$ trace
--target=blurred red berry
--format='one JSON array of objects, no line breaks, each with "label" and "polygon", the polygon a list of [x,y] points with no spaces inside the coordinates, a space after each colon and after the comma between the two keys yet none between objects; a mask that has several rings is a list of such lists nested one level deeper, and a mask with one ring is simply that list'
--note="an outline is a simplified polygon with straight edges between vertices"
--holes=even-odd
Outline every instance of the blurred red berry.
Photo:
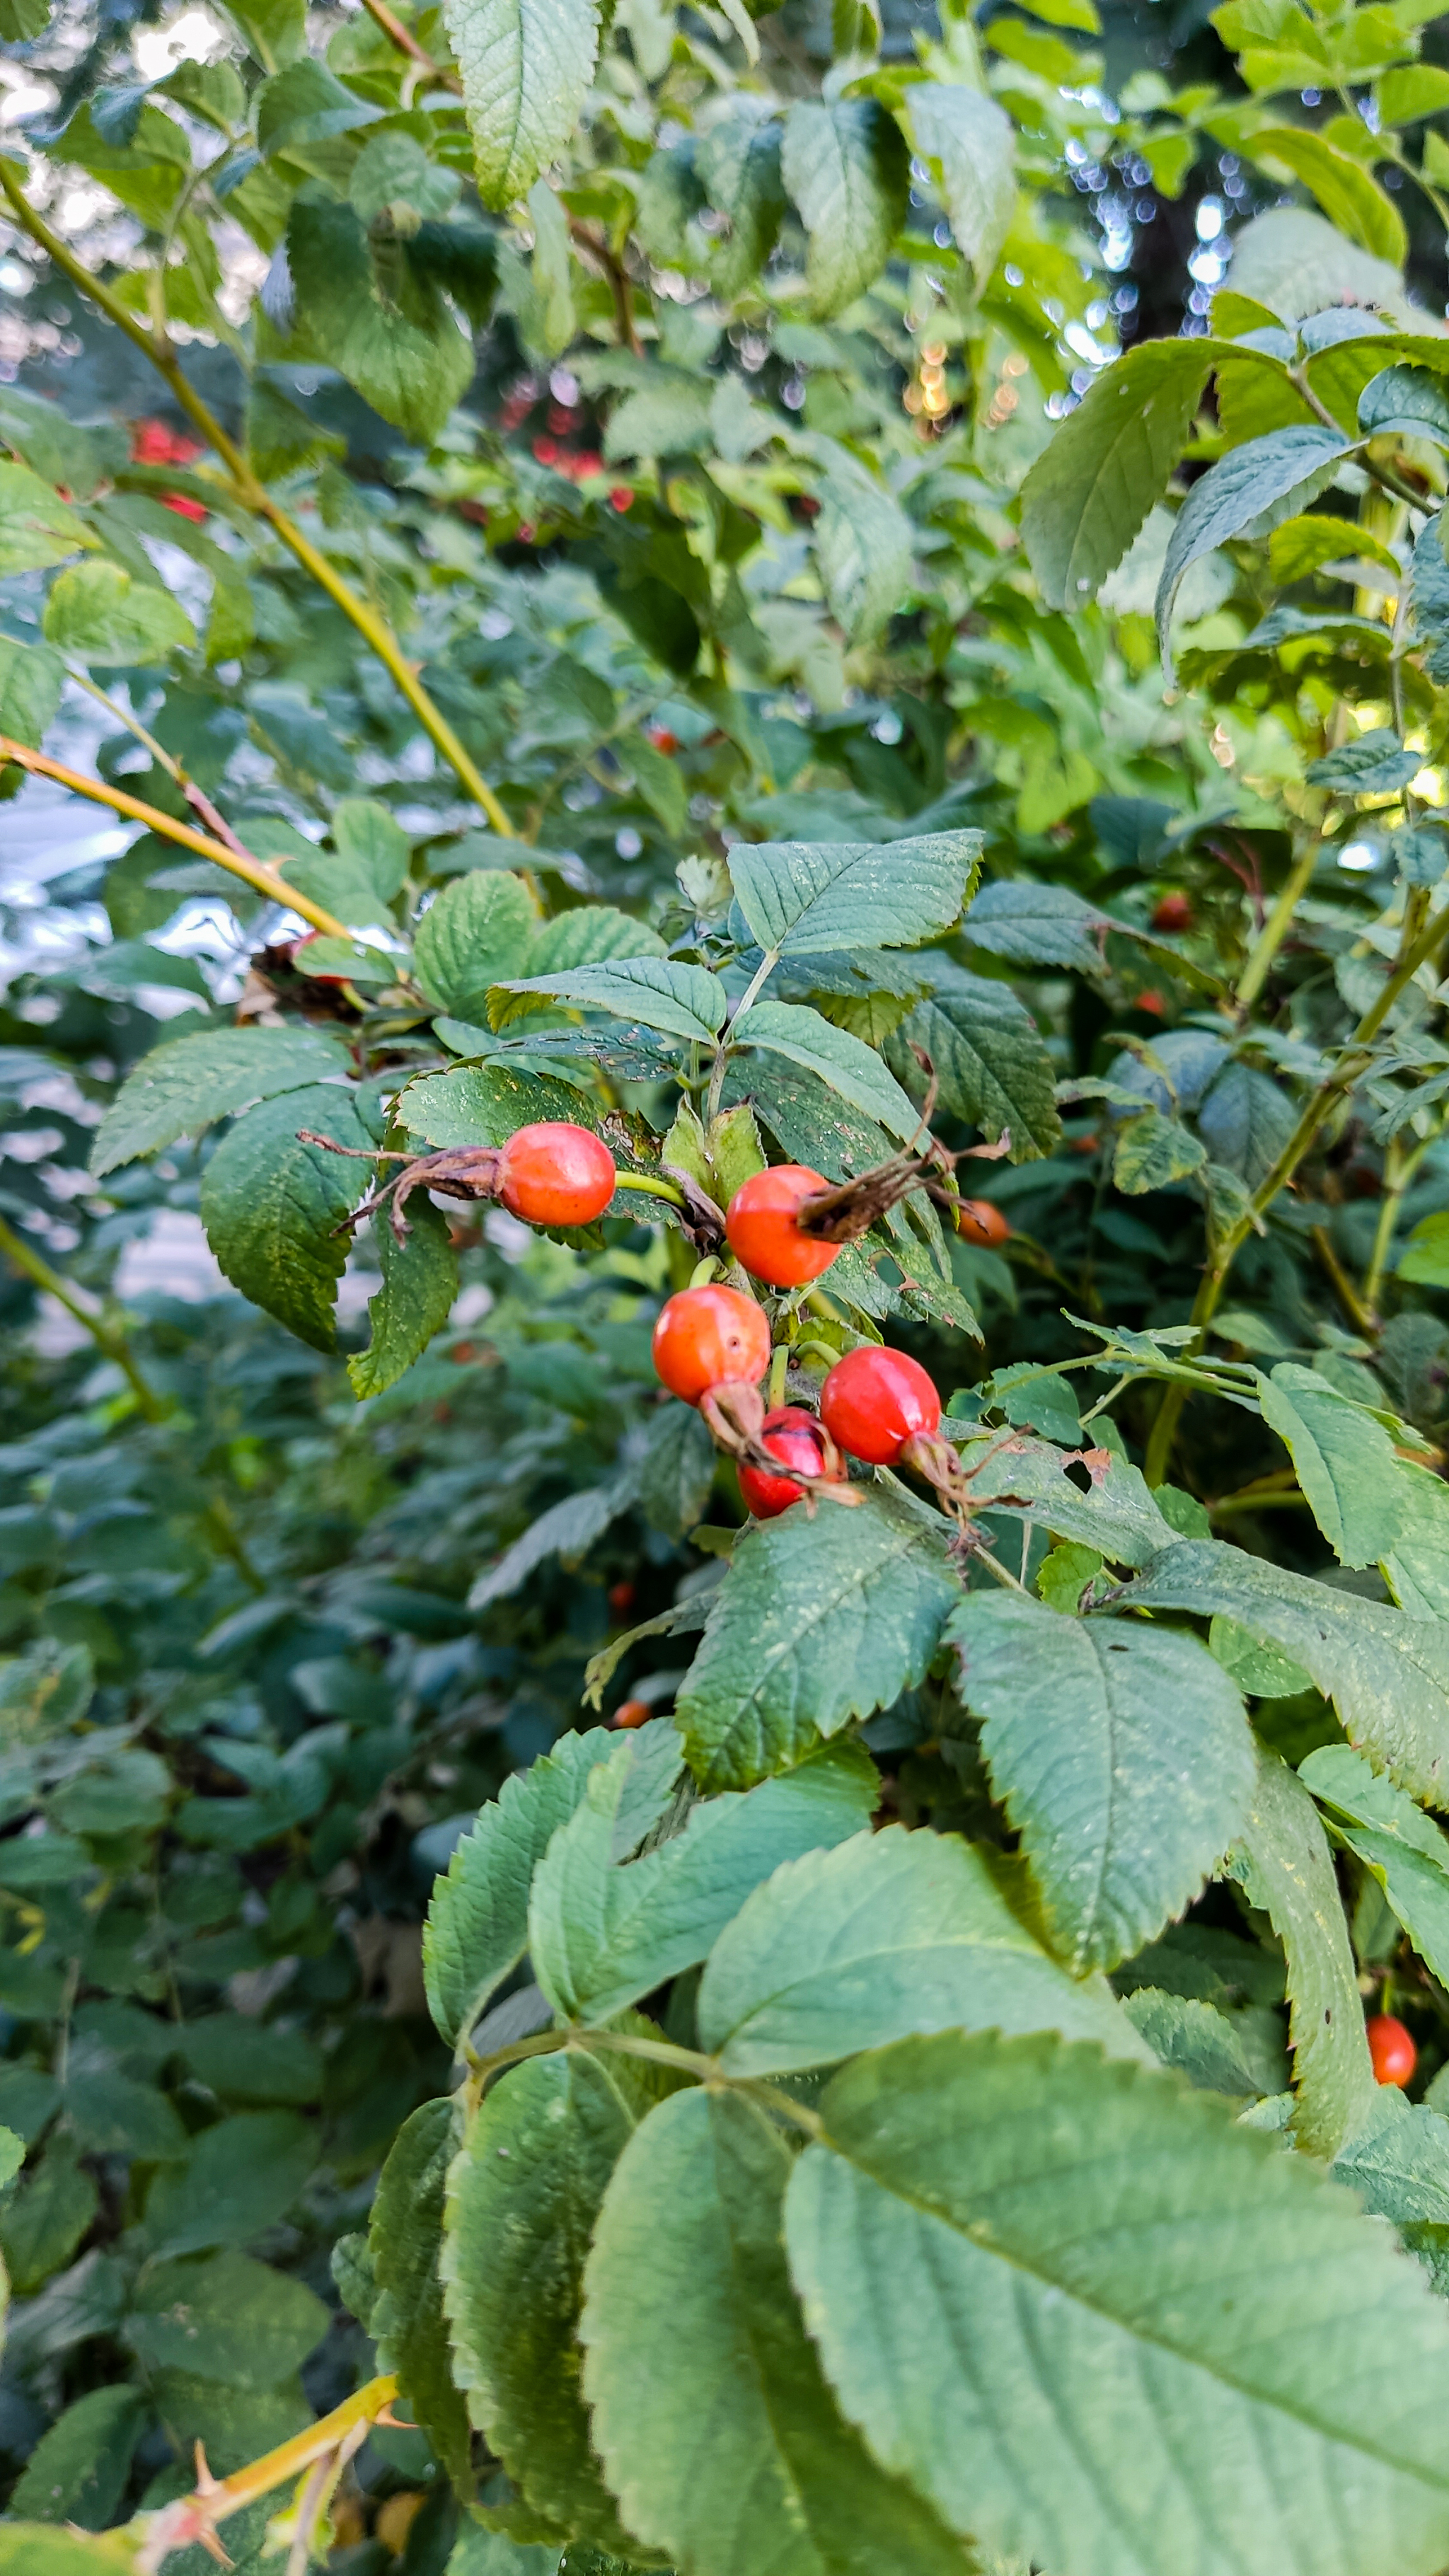
[{"label": "blurred red berry", "polygon": [[620,486],[612,488],[609,495],[610,506],[618,513],[627,512],[632,506],[635,495],[632,487]]},{"label": "blurred red berry", "polygon": [[620,1704],[615,1713],[612,1723],[615,1728],[633,1729],[647,1722],[651,1713],[649,1703],[639,1698],[632,1698]]},{"label": "blurred red berry", "polygon": [[1185,932],[1191,925],[1193,917],[1191,901],[1188,895],[1179,889],[1167,893],[1159,900],[1151,917],[1153,929],[1169,933]]},{"label": "blurred red berry", "polygon": [[1367,2021],[1366,2034],[1375,2078],[1379,2085],[1402,2088],[1412,2079],[1417,2062],[1417,2049],[1414,2039],[1404,2024],[1394,2016],[1378,2015]]}]

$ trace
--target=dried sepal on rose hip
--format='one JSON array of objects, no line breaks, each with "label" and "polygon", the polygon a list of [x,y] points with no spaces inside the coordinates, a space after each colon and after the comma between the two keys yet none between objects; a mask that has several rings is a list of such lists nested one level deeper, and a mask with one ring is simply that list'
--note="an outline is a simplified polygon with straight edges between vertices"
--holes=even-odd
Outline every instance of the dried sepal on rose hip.
[{"label": "dried sepal on rose hip", "polygon": [[537,1122],[520,1129],[500,1147],[457,1147],[421,1156],[392,1151],[349,1148],[316,1131],[298,1130],[298,1139],[352,1159],[399,1163],[403,1168],[332,1230],[346,1232],[385,1204],[395,1239],[404,1244],[410,1231],[404,1210],[413,1189],[421,1188],[471,1203],[498,1199],[512,1214],[538,1226],[573,1227],[591,1223],[609,1207],[617,1185],[616,1166],[602,1138],[573,1122]]},{"label": "dried sepal on rose hip", "polygon": [[728,1208],[726,1232],[730,1250],[750,1275],[780,1289],[805,1285],[822,1275],[838,1257],[842,1244],[807,1233],[801,1221],[801,1209],[831,1193],[825,1177],[807,1167],[786,1164],[766,1167],[750,1176],[735,1193]]}]

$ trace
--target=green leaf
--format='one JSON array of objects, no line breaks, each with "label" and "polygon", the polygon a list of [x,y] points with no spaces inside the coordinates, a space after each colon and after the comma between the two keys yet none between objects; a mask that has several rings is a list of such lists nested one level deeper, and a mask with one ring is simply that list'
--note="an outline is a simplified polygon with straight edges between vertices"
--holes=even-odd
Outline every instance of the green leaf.
[{"label": "green leaf", "polygon": [[591,904],[574,908],[536,926],[528,964],[538,974],[568,971],[618,958],[635,959],[665,955],[664,944],[645,924],[610,906]]},{"label": "green leaf", "polygon": [[413,1197],[408,1211],[409,1235],[401,1247],[386,1220],[374,1225],[373,1240],[382,1271],[383,1287],[368,1303],[371,1338],[366,1350],[349,1356],[348,1372],[354,1393],[360,1400],[382,1392],[397,1382],[447,1322],[458,1288],[458,1266],[443,1213],[419,1194]]},{"label": "green leaf", "polygon": [[911,2033],[958,2026],[1018,2032],[1047,2029],[1100,2042],[1109,2054],[1144,2055],[1102,1977],[1073,1978],[1049,1955],[1010,1900],[1016,1865],[957,1836],[892,1827],[792,1863],[754,1893],[715,1943],[700,1986],[697,2013],[701,2043],[736,2077],[789,2073],[836,2061]]},{"label": "green leaf", "polygon": [[169,2099],[154,2086],[118,2072],[108,2064],[102,2069],[72,2073],[64,2087],[67,2119],[82,2150],[94,2154],[127,2154],[140,2159],[163,2161],[185,2158],[189,2137]]},{"label": "green leaf", "polygon": [[[807,1007],[765,1001],[756,1003],[731,1024],[730,1039],[734,1046],[754,1048],[784,1059],[813,1074],[848,1103],[899,1137],[911,1137],[920,1125],[916,1109],[872,1048]],[[761,1105],[768,1119],[768,1098]]]},{"label": "green leaf", "polygon": [[1196,2088],[1224,2094],[1242,2103],[1279,2094],[1287,2088],[1288,2072],[1280,2017],[1270,2010],[1228,2013],[1205,2001],[1141,1986],[1126,1998],[1123,2012],[1163,2064],[1176,2069]]},{"label": "green leaf", "polygon": [[536,1567],[557,1553],[568,1565],[580,1561],[604,1530],[631,1508],[637,1494],[632,1474],[625,1472],[601,1486],[587,1487],[567,1495],[539,1516],[470,1587],[466,1607],[476,1613],[517,1592]]},{"label": "green leaf", "polygon": [[503,211],[525,197],[539,175],[573,137],[592,75],[598,43],[598,14],[592,0],[445,0],[444,20],[461,75],[480,197],[486,207]]},{"label": "green leaf", "polygon": [[[126,459],[130,442],[117,425],[82,427],[68,418],[57,402],[10,384],[0,387],[0,440],[49,487],[63,487],[75,499],[87,502]],[[92,539],[85,534],[75,542],[87,545]]]},{"label": "green leaf", "polygon": [[[327,1075],[345,1071],[348,1057],[339,1041],[309,1029],[293,1026],[275,1029],[220,1027],[165,1041],[147,1053],[121,1086],[97,1131],[89,1168],[97,1178],[141,1155],[154,1152],[258,1101],[317,1084]],[[329,1095],[329,1106],[347,1099],[340,1091]]]},{"label": "green leaf", "polygon": [[1385,726],[1362,735],[1333,752],[1308,764],[1305,774],[1309,783],[1347,795],[1391,793],[1407,785],[1422,763],[1419,755],[1403,748],[1397,734]]},{"label": "green leaf", "polygon": [[775,123],[760,124],[749,113],[724,116],[695,141],[694,167],[713,207],[729,219],[728,236],[713,249],[713,275],[719,292],[729,298],[746,290],[765,265],[777,239],[786,203],[781,171],[782,129]]},{"label": "green leaf", "polygon": [[676,1715],[691,1766],[706,1791],[743,1786],[801,1760],[822,1739],[895,1699],[923,1678],[959,1588],[945,1561],[945,1524],[903,1495],[870,1490],[857,1509],[820,1504],[813,1522],[802,1509],[744,1532],[714,1603],[700,1648],[679,1695]]},{"label": "green leaf", "polygon": [[915,85],[906,94],[916,152],[927,161],[941,190],[956,245],[971,264],[978,291],[984,288],[994,269],[1012,223],[1016,203],[1015,134],[1009,117],[995,101],[972,88],[931,82]]},{"label": "green leaf", "polygon": [[305,2184],[316,2162],[318,2142],[314,2132],[293,2113],[278,2110],[241,2113],[223,2120],[197,2137],[187,2166],[161,2168],[146,2201],[145,2226],[155,2254],[171,2256],[227,2245],[245,2245],[281,2219]]},{"label": "green leaf", "polygon": [[1056,1946],[1073,1971],[1118,1965],[1184,1911],[1239,1830],[1254,1783],[1253,1748],[1241,1697],[1223,1670],[1195,1639],[1162,1627],[1101,1618],[1066,1617],[1024,1596],[982,1592],[969,1595],[954,1612],[946,1632],[958,1651],[965,1704],[984,1720],[982,1746],[995,1793],[1019,1832]]},{"label": "green leaf", "polygon": [[331,834],[336,851],[348,865],[368,878],[381,902],[390,904],[406,883],[410,858],[409,837],[388,808],[371,798],[345,798],[336,805],[331,818]]},{"label": "green leaf", "polygon": [[45,637],[54,646],[81,659],[103,663],[148,664],[196,646],[197,634],[181,603],[168,591],[132,578],[120,565],[106,559],[91,559],[59,574],[49,590],[43,621]]},{"label": "green leaf", "polygon": [[1166,666],[1169,662],[1168,638],[1173,606],[1181,581],[1192,564],[1233,537],[1262,534],[1303,507],[1328,482],[1353,443],[1336,430],[1315,423],[1276,430],[1228,452],[1196,482],[1176,517],[1159,581],[1155,611],[1160,646]]},{"label": "green leaf", "polygon": [[114,2520],[127,2484],[133,2452],[145,2418],[146,2403],[141,2391],[124,2386],[95,2389],[69,2406],[38,2442],[12,2495],[9,2511],[47,2523],[69,2523],[96,2532]]},{"label": "green leaf", "polygon": [[193,2375],[250,2390],[269,2389],[292,2376],[330,2329],[331,2311],[304,2283],[232,2249],[215,2256],[148,2265],[140,2276],[125,2327],[125,2338],[148,2369],[181,2368]]},{"label": "green leaf", "polygon": [[476,869],[444,886],[420,921],[415,936],[415,967],[424,995],[434,1008],[464,1019],[483,1020],[489,988],[526,969],[536,924],[536,907],[520,876],[500,870]]},{"label": "green leaf", "polygon": [[1016,2553],[1074,2576],[1137,2576],[1167,2567],[1231,2568],[1237,2576],[1281,2576],[1286,2542],[1352,2576],[1393,2567],[1426,2576],[1449,2547],[1449,2483],[1436,2426],[1449,2394],[1449,2322],[1423,2281],[1310,2161],[1239,2125],[1220,2098],[1056,2039],[944,2033],[859,2059],[835,2078],[819,2107],[824,2137],[797,2165],[785,2205],[789,2262],[827,2372],[847,2416],[866,2428],[874,2452],[984,2549]]},{"label": "green leaf", "polygon": [[673,1540],[685,1536],[706,1514],[718,1459],[708,1432],[696,1408],[680,1403],[669,1403],[656,1411],[648,1429],[648,1444],[640,1463],[638,1500],[649,1525]]},{"label": "green leaf", "polygon": [[[648,955],[502,982],[502,991],[511,995],[541,995],[581,1008],[599,1010],[710,1046],[724,1021],[729,998],[722,982],[707,969]],[[490,1018],[500,1028],[516,1015],[512,1008],[499,1009],[490,1001]]]},{"label": "green leaf", "polygon": [[1118,1130],[1113,1152],[1113,1182],[1125,1194],[1142,1195],[1178,1182],[1200,1169],[1207,1157],[1203,1143],[1177,1120],[1150,1106],[1124,1120]]},{"label": "green leaf", "polygon": [[1376,2089],[1364,2034],[1362,2006],[1331,1854],[1312,1800],[1295,1775],[1272,1753],[1260,1748],[1252,1813],[1231,1865],[1251,1904],[1267,1914],[1286,1951],[1296,2094],[1293,2127],[1299,2144],[1308,2152],[1330,2159],[1363,2122]]},{"label": "green leaf", "polygon": [[1208,1648],[1245,1694],[1268,1699],[1295,1696],[1313,1686],[1304,1670],[1271,1646],[1263,1646],[1233,1620],[1216,1616],[1211,1623]]},{"label": "green leaf", "polygon": [[654,2111],[625,2148],[607,2192],[586,2277],[585,2376],[596,2440],[628,2525],[675,2563],[706,2576],[749,2576],[766,2564],[780,2576],[842,2576],[863,2566],[887,2567],[903,2576],[961,2576],[962,2552],[909,2487],[883,2473],[836,2410],[790,2284],[781,2237],[781,2205],[791,2167],[791,2152],[762,2109],[736,2096],[694,2090],[677,2094]]},{"label": "green leaf", "polygon": [[1008,984],[971,975],[957,967],[946,981],[937,972],[932,996],[917,1005],[888,1044],[888,1058],[907,1089],[923,1090],[924,1079],[909,1051],[913,1045],[925,1050],[936,1070],[942,1109],[979,1129],[989,1142],[1010,1133],[1010,1160],[1015,1164],[1055,1152],[1062,1133],[1054,1095],[1054,1067],[1033,1017]]},{"label": "green leaf", "polygon": [[221,2012],[184,2025],[177,2035],[177,2046],[192,2074],[207,2088],[228,2100],[306,2105],[318,2102],[324,2087],[324,2063],[320,2052],[302,2031],[261,2022],[243,2013]]},{"label": "green leaf", "polygon": [[443,2266],[456,2372],[474,2420],[536,2511],[632,2562],[639,2555],[603,2482],[581,2393],[577,2329],[585,2254],[610,2176],[627,2139],[664,2088],[666,2079],[620,2057],[594,2058],[571,2049],[524,2063],[505,2074],[485,2099],[452,2171]]},{"label": "green leaf", "polygon": [[30,43],[44,33],[49,19],[49,0],[0,0],[0,41],[9,44]]},{"label": "green leaf", "polygon": [[356,1164],[298,1140],[299,1128],[325,1134],[344,1146],[364,1150],[371,1144],[351,1091],[332,1084],[296,1090],[252,1108],[231,1130],[206,1165],[201,1188],[201,1213],[207,1236],[220,1267],[234,1286],[317,1350],[330,1351],[335,1345],[333,1314],[337,1282],[347,1262],[347,1238],[335,1231],[360,1195]]},{"label": "green leaf", "polygon": [[1116,1607],[1181,1610],[1198,1616],[1229,1618],[1300,1665],[1323,1694],[1333,1700],[1346,1734],[1412,1794],[1430,1803],[1449,1803],[1449,1628],[1361,1599],[1219,1542],[1184,1540],[1154,1561],[1116,1596]]},{"label": "green leaf", "polygon": [[749,929],[762,948],[790,957],[847,949],[911,947],[955,928],[978,877],[983,835],[963,829],[880,844],[734,843],[727,858],[734,892]]},{"label": "green leaf", "polygon": [[795,100],[787,113],[782,151],[784,185],[799,214],[807,237],[807,291],[812,312],[821,320],[842,313],[884,268],[908,210],[909,154],[896,122],[879,102],[869,97],[836,101]]},{"label": "green leaf", "polygon": [[460,2141],[460,2115],[453,2100],[423,2103],[403,2124],[391,2146],[379,2178],[369,2220],[368,2244],[377,2292],[368,2329],[378,2348],[378,2368],[396,2373],[412,2413],[459,2492],[471,2496],[470,2438],[466,2408],[451,2373],[440,2270],[446,2189],[450,2164]]},{"label": "green leaf", "polygon": [[[23,2162],[28,2141],[10,2127],[0,2127],[0,2190],[7,2188],[17,2175]],[[40,2084],[51,2080],[38,2076]],[[5,2088],[8,2097],[9,2088]],[[4,2308],[0,2307],[0,2316]]]},{"label": "green leaf", "polygon": [[1114,1562],[1144,1567],[1173,1542],[1175,1534],[1138,1469],[1122,1459],[1096,1452],[1086,1492],[1068,1474],[1069,1455],[1051,1443],[1020,1435],[1004,1440],[994,1433],[966,1441],[961,1448],[962,1465],[971,1477],[975,1500],[1020,1517],[1060,1537],[1094,1549]]},{"label": "green leaf", "polygon": [[1399,576],[1400,568],[1390,549],[1357,522],[1315,512],[1289,519],[1274,530],[1269,542],[1269,570],[1274,581],[1286,585],[1302,580],[1331,562],[1364,557]]},{"label": "green leaf", "polygon": [[1336,229],[1374,255],[1401,268],[1408,248],[1404,223],[1391,198],[1380,188],[1362,161],[1336,148],[1325,136],[1302,127],[1276,125],[1260,129],[1252,135],[1247,148],[1253,161],[1284,169],[1301,179]]},{"label": "green leaf", "polygon": [[28,747],[39,748],[58,711],[66,670],[60,656],[45,645],[25,645],[8,636],[0,636],[0,732]]},{"label": "green leaf", "polygon": [[[1449,2225],[1449,2122],[1426,2104],[1410,2104],[1395,2087],[1380,2087],[1363,2126],[1333,2160],[1334,2176],[1354,2189],[1366,2208],[1396,2225],[1405,2242],[1428,2258],[1426,2265],[1442,2296],[1445,2284],[1446,2229]],[[1422,2231],[1436,2231],[1427,2243]]]},{"label": "green leaf", "polygon": [[1397,1276],[1412,1284],[1434,1287],[1449,1286],[1449,1211],[1438,1211],[1420,1220],[1414,1227],[1397,1265]]},{"label": "green leaf", "polygon": [[1264,1419],[1287,1444],[1301,1488],[1318,1524],[1341,1563],[1358,1568],[1371,1564],[1388,1554],[1403,1523],[1408,1497],[1389,1433],[1373,1416],[1339,1393],[1317,1370],[1284,1362],[1257,1380]]},{"label": "green leaf", "polygon": [[496,1064],[461,1066],[446,1074],[427,1076],[410,1084],[399,1096],[396,1114],[406,1133],[436,1147],[463,1145],[501,1146],[523,1124],[556,1119],[597,1128],[598,1114],[587,1094],[551,1077],[537,1075]]},{"label": "green leaf", "polygon": [[321,61],[302,55],[285,69],[261,83],[256,95],[256,131],[259,148],[268,156],[324,142],[376,121],[379,109],[344,84]]},{"label": "green leaf", "polygon": [[24,465],[0,460],[0,576],[4,577],[61,563],[81,550],[97,544],[90,529],[41,477]]},{"label": "green leaf", "polygon": [[539,1984],[560,2018],[596,2025],[706,1957],[717,1937],[755,1887],[781,1864],[854,1835],[867,1823],[879,1796],[879,1775],[865,1750],[848,1743],[826,1747],[783,1776],[766,1780],[744,1795],[727,1794],[693,1805],[682,1831],[621,1868],[612,1857],[617,1815],[631,1767],[629,1746],[622,1746],[591,1776],[583,1802],[555,1836],[534,1877],[529,1916],[529,1952]]},{"label": "green leaf", "polygon": [[40,2289],[45,2281],[69,2262],[96,2215],[100,2200],[93,2176],[79,2165],[74,2141],[63,2135],[51,2138],[40,2161],[23,2175],[13,2195],[0,2208],[0,2248],[12,2291],[23,2298]]},{"label": "green leaf", "polygon": [[1211,353],[1201,341],[1159,338],[1141,342],[1103,372],[1044,448],[1022,486],[1022,535],[1045,602],[1053,608],[1074,608],[1091,599],[1120,562],[1165,491],[1186,441],[1211,366]]},{"label": "green leaf", "polygon": [[1392,1780],[1375,1776],[1367,1761],[1346,1745],[1324,1745],[1299,1765],[1299,1776],[1319,1803],[1330,1810],[1336,1835],[1371,1870],[1411,1941],[1442,1984],[1449,1976],[1449,1839]]},{"label": "green leaf", "polygon": [[1019,964],[1035,967],[1064,966],[1098,976],[1102,972],[1101,934],[1111,920],[1066,887],[1020,880],[997,880],[978,894],[963,925],[963,935],[970,943]]},{"label": "green leaf", "polygon": [[527,1943],[529,1895],[535,1868],[555,1833],[582,1801],[590,1771],[612,1751],[614,1739],[603,1729],[562,1736],[548,1755],[505,1780],[497,1801],[483,1808],[472,1831],[457,1844],[445,1876],[435,1884],[424,1931],[423,1962],[429,2008],[440,2033],[452,2045],[464,2038],[492,1993],[522,1958]]},{"label": "green leaf", "polygon": [[1400,1460],[1405,1497],[1405,1515],[1392,1550],[1383,1561],[1383,1570],[1397,1604],[1415,1619],[1449,1619],[1449,1488],[1430,1469]]},{"label": "green leaf", "polygon": [[875,639],[893,616],[901,613],[914,586],[915,532],[910,518],[893,495],[844,448],[832,445],[829,468],[818,484],[819,513],[813,529],[814,550],[830,610],[851,644]]},{"label": "green leaf", "polygon": [[442,290],[403,255],[382,276],[366,228],[351,207],[307,190],[294,201],[287,226],[287,254],[296,296],[298,337],[307,353],[338,370],[379,414],[410,438],[429,442],[443,426],[472,379],[475,363],[471,335],[460,327]]}]

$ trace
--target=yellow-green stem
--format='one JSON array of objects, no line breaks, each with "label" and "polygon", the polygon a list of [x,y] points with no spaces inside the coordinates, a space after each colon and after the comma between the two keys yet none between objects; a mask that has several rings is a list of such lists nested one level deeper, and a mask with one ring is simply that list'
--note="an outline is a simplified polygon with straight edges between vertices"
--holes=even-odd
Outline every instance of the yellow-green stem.
[{"label": "yellow-green stem", "polygon": [[[1201,1335],[1217,1310],[1238,1251],[1297,1170],[1338,1100],[1360,1078],[1368,1059],[1366,1053],[1398,997],[1449,935],[1449,911],[1442,911],[1428,921],[1402,952],[1373,1006],[1363,1016],[1333,1070],[1308,1099],[1285,1146],[1248,1205],[1223,1236],[1201,1281],[1190,1319]],[[1150,1487],[1165,1479],[1177,1425],[1188,1392],[1181,1384],[1166,1388],[1148,1443],[1143,1472]]]},{"label": "yellow-green stem", "polygon": [[1320,852],[1320,843],[1316,834],[1297,858],[1248,957],[1235,994],[1238,1011],[1245,1014],[1256,1001],[1289,928],[1298,903],[1311,880]]},{"label": "yellow-green stem", "polygon": [[685,1204],[682,1192],[670,1182],[647,1175],[616,1171],[616,1187],[651,1195],[681,1208]]},{"label": "yellow-green stem", "polygon": [[37,775],[48,777],[78,794],[146,825],[152,832],[181,844],[235,875],[264,895],[294,912],[321,931],[350,941],[352,934],[338,918],[300,893],[275,869],[205,833],[198,832],[124,790],[90,778],[4,735],[0,735],[0,765],[11,761]]},{"label": "yellow-green stem", "polygon": [[506,810],[419,679],[391,628],[349,585],[256,476],[247,459],[184,375],[171,342],[139,321],[76,256],[28,202],[10,166],[0,158],[0,186],[22,226],[78,288],[96,303],[158,370],[178,403],[228,470],[241,505],[262,518],[355,627],[390,674],[431,741],[500,836],[518,837]]},{"label": "yellow-green stem", "polygon": [[122,1370],[135,1395],[139,1409],[148,1421],[158,1422],[165,1418],[166,1406],[142,1373],[123,1331],[104,1316],[92,1312],[80,1300],[71,1285],[27,1240],[0,1218],[0,1253],[44,1292],[54,1297],[92,1338],[101,1352]]}]

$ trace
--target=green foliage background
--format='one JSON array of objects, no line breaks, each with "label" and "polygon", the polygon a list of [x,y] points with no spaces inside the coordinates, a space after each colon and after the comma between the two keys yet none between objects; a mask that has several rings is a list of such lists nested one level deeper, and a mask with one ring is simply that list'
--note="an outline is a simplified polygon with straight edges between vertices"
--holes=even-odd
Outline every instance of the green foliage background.
[{"label": "green foliage background", "polygon": [[[569,0],[459,0],[403,18],[246,0],[195,59],[139,80],[122,15],[48,31],[35,0],[0,0],[0,45],[57,93],[0,159],[24,366],[0,388],[0,735],[148,808],[141,837],[16,909],[4,1029],[0,1834],[0,2242],[12,2295],[0,2388],[1,2561],[80,2576],[97,2533],[237,2469],[391,2370],[420,2429],[374,2428],[338,2491],[333,2555],[357,2576],[543,2576],[559,2565],[1092,2571],[1442,2566],[1449,2158],[1449,1705],[1443,958],[1449,626],[1444,34],[1417,0],[1337,10],[1251,0],[1172,21],[1065,0],[898,17]],[[890,1478],[844,1510],[745,1530],[733,1473],[651,1370],[652,1317],[696,1266],[669,1173],[722,1203],[764,1154],[850,1178],[912,1135],[926,1085],[938,1131],[1014,1231],[988,1250],[909,1199],[830,1270],[824,1311],[771,1309],[798,1397],[837,1349],[884,1335],[937,1375],[996,1571]],[[375,1223],[337,1300],[369,1152],[490,1147],[539,1116],[598,1126],[625,1183],[599,1228],[556,1239],[416,1193],[406,1248]],[[201,1299],[131,1285],[142,1245],[195,1244],[198,1216],[227,1285]],[[1363,2010],[1402,2012],[1421,2049],[1412,2103],[1373,2087]],[[223,2526],[235,2561],[261,2560],[268,2506]]]}]

